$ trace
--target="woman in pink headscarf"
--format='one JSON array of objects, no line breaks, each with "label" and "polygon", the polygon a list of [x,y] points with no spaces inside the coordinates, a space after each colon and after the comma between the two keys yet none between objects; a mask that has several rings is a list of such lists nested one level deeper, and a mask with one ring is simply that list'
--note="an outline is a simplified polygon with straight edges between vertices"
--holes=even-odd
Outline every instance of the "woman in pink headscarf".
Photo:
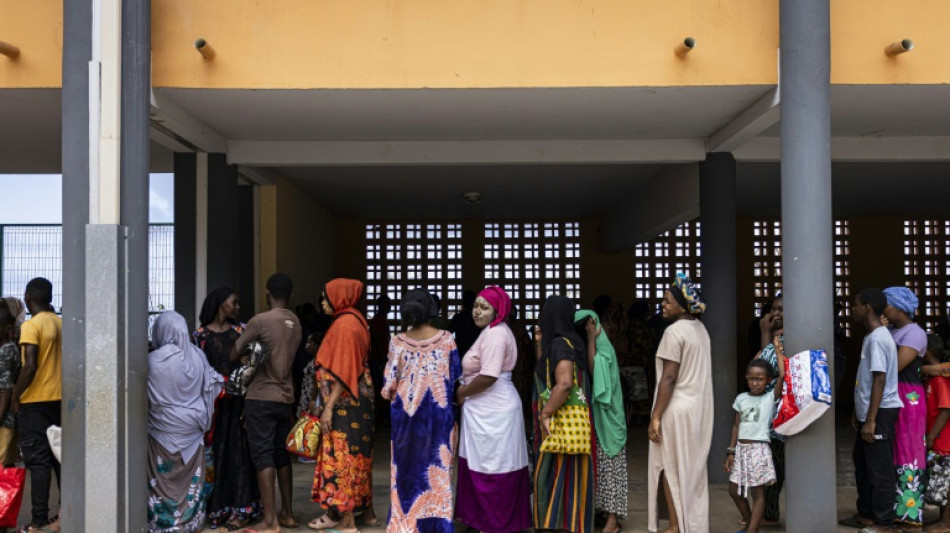
[{"label": "woman in pink headscarf", "polygon": [[457,394],[462,407],[457,486],[456,519],[468,526],[484,533],[506,533],[530,529],[532,522],[530,509],[530,485],[527,450],[521,400],[510,378],[517,362],[517,341],[505,321],[511,309],[511,299],[501,287],[489,286],[480,293],[473,306],[473,316],[476,326],[484,329],[462,360],[462,376]]}]

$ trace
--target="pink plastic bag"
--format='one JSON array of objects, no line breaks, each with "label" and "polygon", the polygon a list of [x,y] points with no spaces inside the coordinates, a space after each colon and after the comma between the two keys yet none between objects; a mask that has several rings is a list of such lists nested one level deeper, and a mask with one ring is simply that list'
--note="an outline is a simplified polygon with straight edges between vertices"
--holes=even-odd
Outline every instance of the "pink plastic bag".
[{"label": "pink plastic bag", "polygon": [[26,472],[25,468],[10,467],[12,468],[0,468],[0,527],[16,527],[22,501]]}]

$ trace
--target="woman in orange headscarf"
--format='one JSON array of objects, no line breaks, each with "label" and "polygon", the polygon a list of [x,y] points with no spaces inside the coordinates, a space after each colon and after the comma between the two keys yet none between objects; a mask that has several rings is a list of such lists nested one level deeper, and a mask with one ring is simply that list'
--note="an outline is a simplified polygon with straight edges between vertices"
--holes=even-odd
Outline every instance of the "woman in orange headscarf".
[{"label": "woman in orange headscarf", "polygon": [[360,281],[348,279],[335,279],[326,284],[321,302],[324,312],[333,317],[333,321],[316,356],[316,382],[319,393],[321,430],[321,449],[316,462],[312,499],[329,512],[311,522],[310,527],[314,529],[334,529],[342,533],[358,533],[353,512],[364,512],[364,518],[373,521],[371,479],[374,420],[374,394],[368,363],[370,339],[367,321],[355,307],[362,295],[363,285]]}]

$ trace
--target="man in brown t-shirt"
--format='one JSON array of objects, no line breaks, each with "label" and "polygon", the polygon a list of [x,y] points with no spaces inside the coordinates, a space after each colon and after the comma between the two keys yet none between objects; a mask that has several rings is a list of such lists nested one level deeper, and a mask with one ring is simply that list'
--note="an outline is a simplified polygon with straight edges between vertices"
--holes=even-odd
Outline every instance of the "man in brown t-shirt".
[{"label": "man in brown t-shirt", "polygon": [[[255,530],[262,533],[280,530],[280,526],[290,528],[300,527],[293,517],[292,502],[292,476],[290,456],[285,448],[285,441],[292,428],[292,412],[294,400],[291,372],[293,360],[302,335],[300,322],[288,306],[293,288],[292,280],[286,274],[276,273],[267,280],[266,293],[269,311],[254,316],[232,350],[231,357],[234,361],[250,342],[259,339],[271,353],[246,389],[245,417],[249,450],[258,477],[264,516],[263,523]],[[278,479],[281,493],[282,507],[278,517],[275,507],[275,483]]]}]

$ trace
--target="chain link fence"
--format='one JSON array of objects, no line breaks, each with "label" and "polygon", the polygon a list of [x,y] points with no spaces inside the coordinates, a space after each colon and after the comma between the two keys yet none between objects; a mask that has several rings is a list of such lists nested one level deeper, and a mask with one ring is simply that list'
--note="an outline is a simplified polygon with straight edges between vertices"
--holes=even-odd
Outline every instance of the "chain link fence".
[{"label": "chain link fence", "polygon": [[[52,282],[54,291],[52,304],[58,313],[62,310],[62,225],[0,225],[0,289],[3,296],[22,296],[27,283],[35,277],[45,277]],[[150,224],[149,232],[149,314],[157,314],[164,310],[174,308],[174,224]]]}]

